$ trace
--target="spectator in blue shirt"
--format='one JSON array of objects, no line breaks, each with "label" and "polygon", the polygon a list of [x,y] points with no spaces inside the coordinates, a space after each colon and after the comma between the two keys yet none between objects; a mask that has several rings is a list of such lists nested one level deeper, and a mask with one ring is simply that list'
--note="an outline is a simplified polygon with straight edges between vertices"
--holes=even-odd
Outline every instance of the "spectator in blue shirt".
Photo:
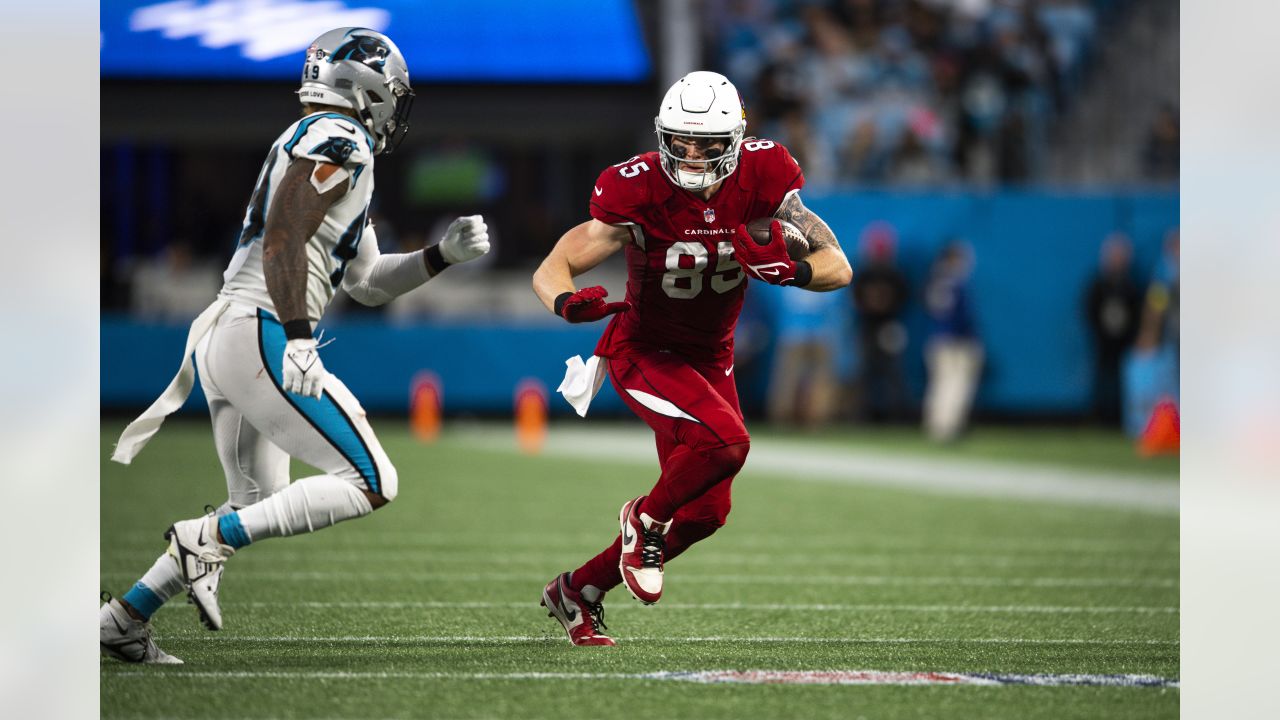
[{"label": "spectator in blue shirt", "polygon": [[965,429],[984,358],[982,345],[978,337],[973,313],[970,280],[973,264],[973,251],[963,240],[953,240],[944,247],[935,261],[925,291],[925,306],[929,321],[929,333],[925,349],[928,377],[924,403],[924,427],[930,438],[943,442],[957,439]]}]

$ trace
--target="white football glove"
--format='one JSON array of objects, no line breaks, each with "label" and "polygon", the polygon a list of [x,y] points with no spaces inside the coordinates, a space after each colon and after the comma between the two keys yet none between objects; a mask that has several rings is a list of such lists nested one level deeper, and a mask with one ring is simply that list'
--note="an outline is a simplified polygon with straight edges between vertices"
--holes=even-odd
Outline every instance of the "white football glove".
[{"label": "white football glove", "polygon": [[299,395],[321,399],[323,391],[324,379],[327,374],[319,357],[316,339],[310,338],[288,340],[284,353],[283,366],[283,386],[286,391]]},{"label": "white football glove", "polygon": [[491,249],[486,225],[481,215],[458,217],[450,224],[440,244],[441,257],[449,264],[463,263],[481,257]]}]

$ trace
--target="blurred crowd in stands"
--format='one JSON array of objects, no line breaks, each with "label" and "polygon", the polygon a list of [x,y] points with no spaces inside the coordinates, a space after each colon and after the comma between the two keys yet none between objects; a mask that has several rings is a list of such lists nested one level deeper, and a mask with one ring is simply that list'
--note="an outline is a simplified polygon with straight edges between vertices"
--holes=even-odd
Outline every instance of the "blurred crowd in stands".
[{"label": "blurred crowd in stands", "polygon": [[[745,95],[753,134],[780,140],[796,154],[811,183],[884,183],[913,186],[960,182],[1018,182],[1042,178],[1054,122],[1068,112],[1094,65],[1107,21],[1127,5],[1129,0],[708,0],[704,25],[715,60]],[[1143,164],[1154,179],[1177,178],[1177,110],[1167,107],[1154,121]]]}]

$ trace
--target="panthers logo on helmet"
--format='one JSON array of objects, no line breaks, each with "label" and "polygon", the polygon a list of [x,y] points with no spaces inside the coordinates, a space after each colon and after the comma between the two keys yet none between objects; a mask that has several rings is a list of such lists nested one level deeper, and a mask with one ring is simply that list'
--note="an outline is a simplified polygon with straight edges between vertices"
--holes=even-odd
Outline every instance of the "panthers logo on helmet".
[{"label": "panthers logo on helmet", "polygon": [[334,50],[329,56],[330,62],[337,62],[343,60],[351,60],[362,63],[381,72],[385,67],[386,60],[391,52],[389,46],[378,38],[367,36],[355,36]]},{"label": "panthers logo on helmet", "polygon": [[357,146],[354,141],[340,137],[333,137],[322,143],[312,150],[312,153],[322,155],[335,164],[344,165]]}]

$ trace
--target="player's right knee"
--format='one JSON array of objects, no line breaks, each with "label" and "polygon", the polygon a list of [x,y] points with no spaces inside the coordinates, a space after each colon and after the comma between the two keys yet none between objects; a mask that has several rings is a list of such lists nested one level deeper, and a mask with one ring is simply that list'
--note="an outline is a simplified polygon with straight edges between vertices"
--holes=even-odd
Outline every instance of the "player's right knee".
[{"label": "player's right knee", "polygon": [[740,471],[744,464],[751,444],[747,441],[740,443],[724,446],[704,451],[704,454],[714,470],[716,477],[721,479],[734,476]]},{"label": "player's right knee", "polygon": [[684,516],[677,514],[677,519],[681,528],[694,527],[700,536],[708,536],[726,524],[731,508],[731,503],[727,497],[723,502],[704,506]]}]

